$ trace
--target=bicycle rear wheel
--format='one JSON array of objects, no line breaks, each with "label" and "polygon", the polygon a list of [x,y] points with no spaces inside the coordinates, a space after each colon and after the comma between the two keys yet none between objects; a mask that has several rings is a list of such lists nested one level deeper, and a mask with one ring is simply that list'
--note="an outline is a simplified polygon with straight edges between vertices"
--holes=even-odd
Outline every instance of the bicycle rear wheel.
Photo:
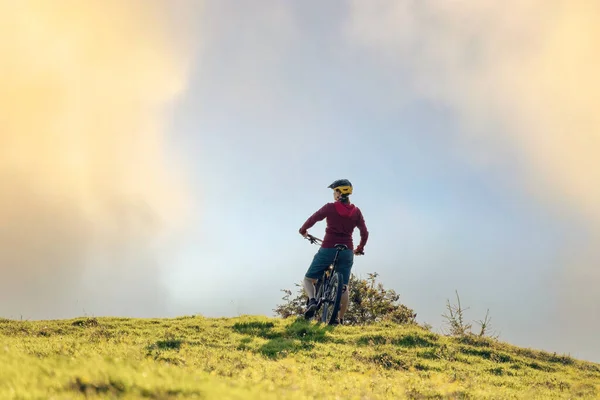
[{"label": "bicycle rear wheel", "polygon": [[335,272],[329,282],[323,306],[322,318],[321,321],[327,324],[332,324],[337,318],[341,303],[343,280],[342,272]]}]

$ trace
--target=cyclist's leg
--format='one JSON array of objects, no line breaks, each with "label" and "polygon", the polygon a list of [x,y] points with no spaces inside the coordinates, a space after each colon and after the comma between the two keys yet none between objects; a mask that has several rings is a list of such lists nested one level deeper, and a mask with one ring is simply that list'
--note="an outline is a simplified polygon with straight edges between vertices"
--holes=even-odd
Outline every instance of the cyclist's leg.
[{"label": "cyclist's leg", "polygon": [[343,285],[343,292],[342,294],[340,308],[338,316],[340,320],[343,320],[349,305],[349,291],[350,289],[348,284]]},{"label": "cyclist's leg", "polygon": [[309,299],[309,301],[305,315],[309,318],[313,316],[316,305],[316,301],[315,296],[316,296],[314,284],[323,274],[332,262],[335,255],[335,249],[325,248],[320,248],[318,252],[315,255],[312,262],[307,271],[304,278],[303,285],[306,293]]},{"label": "cyclist's leg", "polygon": [[309,300],[316,297],[315,289],[315,285],[317,281],[317,279],[312,279],[305,276],[303,282],[303,286]]},{"label": "cyclist's leg", "polygon": [[346,250],[342,252],[341,251],[339,256],[337,269],[342,273],[343,277],[343,290],[338,318],[342,321],[348,308],[349,304],[349,282],[351,271],[353,264],[353,259],[354,255],[352,250]]},{"label": "cyclist's leg", "polygon": [[314,285],[317,281],[331,264],[335,255],[335,249],[325,248],[319,248],[312,261],[305,275],[303,283],[304,288],[309,299],[315,297],[315,290]]}]

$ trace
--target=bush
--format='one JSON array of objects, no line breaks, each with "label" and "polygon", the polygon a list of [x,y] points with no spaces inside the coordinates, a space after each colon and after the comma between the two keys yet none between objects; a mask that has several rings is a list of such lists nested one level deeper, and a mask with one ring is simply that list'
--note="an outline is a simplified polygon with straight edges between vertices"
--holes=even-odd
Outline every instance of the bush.
[{"label": "bush", "polygon": [[[389,321],[402,324],[411,323],[416,323],[416,313],[412,310],[399,302],[400,297],[393,289],[385,289],[382,283],[376,283],[377,273],[369,273],[367,279],[359,279],[352,273],[350,279],[349,307],[344,317],[345,324],[356,325],[368,324],[383,321]],[[286,294],[283,298],[284,303],[279,305],[273,310],[277,316],[284,318],[303,316],[308,299],[301,284],[295,284],[298,293],[292,299],[293,291],[286,289],[281,290]]]}]

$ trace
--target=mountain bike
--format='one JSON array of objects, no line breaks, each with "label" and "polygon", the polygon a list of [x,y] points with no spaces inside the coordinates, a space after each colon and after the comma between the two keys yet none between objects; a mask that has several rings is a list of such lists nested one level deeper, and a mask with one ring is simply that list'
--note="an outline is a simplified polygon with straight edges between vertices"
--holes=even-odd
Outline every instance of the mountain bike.
[{"label": "mountain bike", "polygon": [[[308,320],[318,318],[322,322],[330,325],[336,322],[340,307],[343,287],[343,278],[342,273],[336,270],[339,252],[348,249],[347,245],[339,244],[335,244],[336,251],[337,250],[332,264],[326,269],[321,277],[317,281],[315,288],[317,306],[314,315]],[[322,240],[309,234],[305,237],[313,244],[321,244]],[[320,316],[321,307],[323,308]]]}]

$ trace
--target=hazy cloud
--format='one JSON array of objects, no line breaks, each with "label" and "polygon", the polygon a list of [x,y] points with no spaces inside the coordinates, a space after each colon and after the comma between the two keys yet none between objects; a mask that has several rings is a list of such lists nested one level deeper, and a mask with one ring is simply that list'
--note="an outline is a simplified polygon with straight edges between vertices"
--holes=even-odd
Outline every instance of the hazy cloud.
[{"label": "hazy cloud", "polygon": [[600,35],[597,21],[600,14],[600,5],[594,2],[543,1],[539,0],[492,2],[461,1],[451,2],[425,1],[356,1],[352,2],[352,11],[346,27],[347,40],[360,45],[382,70],[396,69],[411,76],[402,84],[419,96],[456,112],[465,131],[461,139],[465,154],[480,167],[502,166],[502,179],[509,189],[514,182],[555,213],[558,218],[573,217],[588,231],[564,245],[561,271],[554,277],[556,284],[551,289],[557,294],[556,323],[573,327],[565,339],[583,348],[594,342],[590,331],[600,326],[595,310],[600,298],[596,290],[600,277],[596,272],[600,254],[596,232],[600,227],[600,157],[600,115],[597,110],[600,100],[600,56],[597,51]]},{"label": "hazy cloud", "polygon": [[175,227],[185,213],[188,195],[183,175],[176,168],[164,139],[165,124],[169,105],[186,86],[187,58],[181,57],[181,46],[173,47],[169,28],[164,24],[158,3],[114,0],[92,2],[62,1],[0,1],[0,12],[0,161],[0,315],[9,317],[54,318],[88,313],[137,314],[161,312],[166,300],[160,284],[159,258],[160,238]]},{"label": "hazy cloud", "polygon": [[[347,33],[352,40],[371,48],[383,67],[399,68],[409,72],[413,79],[410,89],[459,113],[469,136],[464,143],[478,143],[475,149],[493,158],[498,151],[497,144],[511,145],[519,152],[517,161],[526,163],[527,184],[542,199],[559,203],[567,202],[590,217],[600,221],[600,188],[596,183],[600,178],[600,159],[595,155],[600,147],[600,117],[596,111],[600,98],[600,78],[596,72],[600,64],[600,57],[595,50],[600,34],[595,20],[600,13],[600,5],[588,2],[553,2],[535,1],[487,2],[381,1],[372,2],[354,1]],[[497,158],[494,162],[511,163],[516,160]]]}]

